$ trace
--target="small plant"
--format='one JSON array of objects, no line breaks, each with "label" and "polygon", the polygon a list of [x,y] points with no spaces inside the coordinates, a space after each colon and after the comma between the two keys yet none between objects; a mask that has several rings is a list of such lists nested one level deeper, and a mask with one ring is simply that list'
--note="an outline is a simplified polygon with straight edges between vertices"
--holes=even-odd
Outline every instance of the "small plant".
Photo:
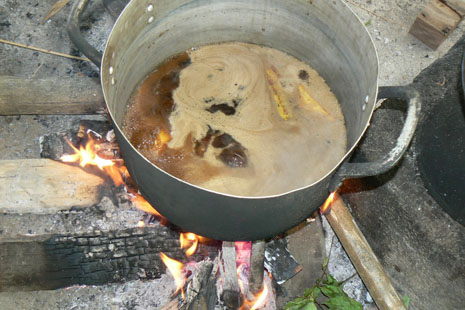
[{"label": "small plant", "polygon": [[320,278],[316,280],[315,285],[311,288],[306,290],[303,297],[299,297],[294,300],[289,302],[284,306],[284,310],[316,310],[320,309],[337,310],[362,310],[363,308],[361,304],[348,296],[343,290],[342,288],[345,282],[352,278],[355,274],[343,281],[339,282],[329,274],[327,269],[329,258],[326,258],[322,267],[323,272]]}]

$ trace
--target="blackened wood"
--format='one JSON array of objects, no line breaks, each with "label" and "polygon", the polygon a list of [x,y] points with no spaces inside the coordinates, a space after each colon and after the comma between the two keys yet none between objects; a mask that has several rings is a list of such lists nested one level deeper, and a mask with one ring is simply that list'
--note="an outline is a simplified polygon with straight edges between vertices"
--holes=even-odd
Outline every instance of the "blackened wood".
[{"label": "blackened wood", "polygon": [[348,255],[361,278],[380,310],[406,310],[403,302],[370,246],[344,203],[337,193],[335,199],[331,206],[331,211],[326,217]]},{"label": "blackened wood", "polygon": [[[166,270],[159,253],[163,252],[172,258],[183,262],[204,260],[204,255],[196,254],[188,259],[180,248],[179,241],[179,234],[162,225],[153,227],[137,228],[115,232],[95,232],[87,234],[66,236],[53,236],[43,242],[33,237],[20,241],[0,243],[0,291],[36,290],[53,289],[74,285],[98,285],[114,282],[123,282],[129,280],[159,278]],[[201,252],[212,258],[216,256],[217,248],[201,245]]]},{"label": "blackened wood", "polygon": [[263,284],[264,269],[265,251],[265,244],[266,244],[264,240],[261,240],[252,242],[252,246],[250,262],[249,285],[249,291],[254,295],[258,293],[262,290]]},{"label": "blackened wood", "polygon": [[87,78],[52,78],[40,79],[0,76],[0,115],[44,114],[100,114],[105,113],[105,109],[103,95],[98,81]]},{"label": "blackened wood", "polygon": [[218,265],[219,263],[217,259],[214,262],[210,261],[204,261],[199,263],[197,271],[188,287],[187,294],[187,310],[214,310],[217,301],[216,286]]}]

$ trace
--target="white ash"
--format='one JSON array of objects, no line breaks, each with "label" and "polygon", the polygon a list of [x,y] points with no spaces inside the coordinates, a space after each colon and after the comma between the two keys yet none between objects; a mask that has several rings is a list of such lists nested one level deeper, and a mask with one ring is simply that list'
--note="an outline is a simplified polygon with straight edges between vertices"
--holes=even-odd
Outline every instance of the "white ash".
[{"label": "white ash", "polygon": [[76,286],[50,291],[14,292],[4,292],[0,293],[0,302],[2,310],[43,309],[53,310],[70,309],[95,310],[93,309],[110,310],[123,310],[131,309],[135,310],[160,309],[170,301],[170,297],[176,288],[172,277],[164,274],[160,279],[145,281],[133,281],[122,284],[112,284],[100,286]]},{"label": "white ash", "polygon": [[363,309],[367,310],[370,309],[377,309],[370,294],[357,273],[353,265],[334,232],[325,217],[321,216],[325,237],[326,255],[329,255],[328,271],[334,278],[340,282],[350,278],[344,285],[343,288],[347,295],[359,302],[363,305]]}]

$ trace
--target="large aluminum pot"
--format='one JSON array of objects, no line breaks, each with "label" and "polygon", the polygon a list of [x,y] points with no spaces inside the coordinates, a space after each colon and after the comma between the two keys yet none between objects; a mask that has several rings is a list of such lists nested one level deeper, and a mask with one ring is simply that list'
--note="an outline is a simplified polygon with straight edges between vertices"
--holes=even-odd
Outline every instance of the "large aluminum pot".
[{"label": "large aluminum pot", "polygon": [[[415,129],[419,111],[419,103],[417,93],[409,88],[397,87],[381,88],[378,96],[378,59],[371,37],[364,26],[346,3],[337,0],[132,0],[118,18],[110,35],[101,62],[101,82],[107,106],[127,168],[145,198],[168,220],[186,230],[204,236],[222,240],[249,240],[262,239],[276,235],[296,225],[312,214],[341,183],[344,178],[372,175],[384,172],[395,164],[407,148]],[[262,197],[246,197],[227,195],[203,189],[179,179],[161,170],[146,159],[133,147],[121,131],[121,127],[129,97],[141,80],[166,58],[184,51],[192,47],[228,41],[243,41],[272,47],[292,55],[309,64],[323,76],[339,100],[345,117],[348,137],[348,149],[337,165],[318,181],[279,195]],[[386,97],[397,97],[405,99],[408,109],[405,125],[394,149],[379,162],[356,164],[347,162],[368,126],[377,100]],[[83,41],[80,34],[73,33],[73,17],[77,22],[87,0],[75,4],[70,20],[71,37],[77,46],[96,63],[100,64],[100,55]]]}]

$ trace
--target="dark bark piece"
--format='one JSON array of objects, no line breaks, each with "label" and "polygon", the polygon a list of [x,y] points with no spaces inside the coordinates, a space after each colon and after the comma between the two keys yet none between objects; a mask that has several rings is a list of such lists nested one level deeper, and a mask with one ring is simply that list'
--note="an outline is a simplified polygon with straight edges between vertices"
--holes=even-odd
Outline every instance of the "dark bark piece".
[{"label": "dark bark piece", "polygon": [[236,111],[235,107],[232,107],[230,106],[226,103],[223,103],[219,104],[214,104],[205,110],[211,113],[215,113],[219,111],[226,115],[234,115]]},{"label": "dark bark piece", "polygon": [[226,133],[223,134],[219,136],[216,136],[212,143],[212,147],[213,146],[216,148],[222,148],[226,147],[232,143],[236,142],[237,143],[232,136]]},{"label": "dark bark piece", "polygon": [[232,146],[225,149],[220,153],[219,158],[227,165],[234,168],[243,167],[247,166],[248,160],[247,161],[247,156],[244,149],[241,145],[237,144],[232,145]]}]

